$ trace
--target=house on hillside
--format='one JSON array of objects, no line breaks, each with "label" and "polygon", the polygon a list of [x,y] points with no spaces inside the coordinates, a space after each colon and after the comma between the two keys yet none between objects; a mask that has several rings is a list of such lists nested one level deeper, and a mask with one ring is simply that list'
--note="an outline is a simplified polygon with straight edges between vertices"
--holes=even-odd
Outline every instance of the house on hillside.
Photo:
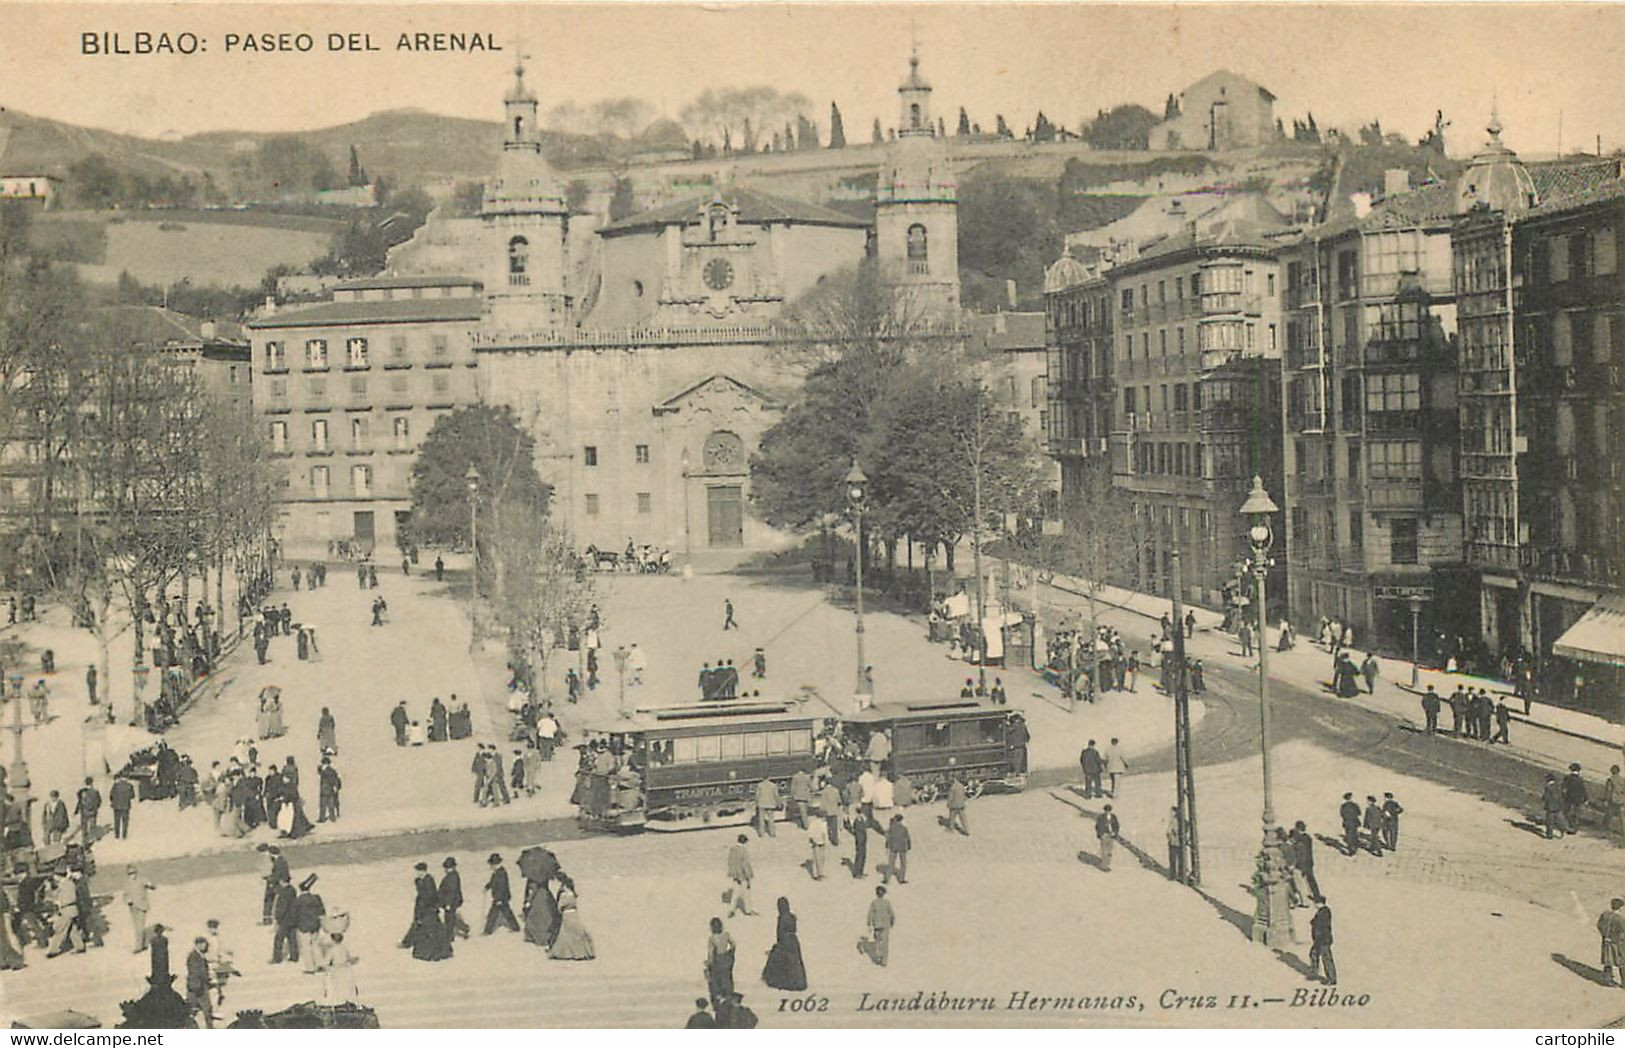
[{"label": "house on hillside", "polygon": [[1273,108],[1275,96],[1261,85],[1229,71],[1219,70],[1193,83],[1179,95],[1179,113],[1153,128],[1150,133],[1149,144],[1151,150],[1223,150],[1261,145],[1274,140],[1276,132]]},{"label": "house on hillside", "polygon": [[35,201],[46,207],[51,207],[58,192],[58,180],[53,176],[38,174],[0,174],[0,200],[16,200]]}]

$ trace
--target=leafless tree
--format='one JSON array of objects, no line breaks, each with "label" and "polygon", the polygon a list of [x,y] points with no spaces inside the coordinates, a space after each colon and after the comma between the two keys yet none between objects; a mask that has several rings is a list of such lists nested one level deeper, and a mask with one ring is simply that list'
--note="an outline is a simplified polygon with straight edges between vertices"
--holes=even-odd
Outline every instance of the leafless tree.
[{"label": "leafless tree", "polygon": [[535,672],[542,698],[550,694],[549,667],[552,651],[565,644],[572,626],[580,631],[598,600],[591,573],[584,571],[568,534],[551,524],[543,511],[533,506],[511,504],[496,526],[490,549],[508,583],[493,594],[493,610],[515,651],[522,655]]}]

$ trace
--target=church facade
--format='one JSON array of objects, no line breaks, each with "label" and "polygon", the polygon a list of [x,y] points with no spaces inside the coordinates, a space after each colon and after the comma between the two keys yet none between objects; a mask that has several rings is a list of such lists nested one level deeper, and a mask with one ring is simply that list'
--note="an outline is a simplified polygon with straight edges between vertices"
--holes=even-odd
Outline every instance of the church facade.
[{"label": "church facade", "polygon": [[937,138],[916,56],[901,87],[900,132],[881,173],[873,225],[845,213],[742,186],[724,186],[598,227],[594,217],[570,214],[561,180],[545,164],[536,130],[537,101],[519,70],[504,102],[504,144],[497,176],[487,187],[479,219],[433,220],[390,259],[394,272],[432,267],[479,274],[484,288],[484,314],[470,336],[480,400],[512,406],[536,439],[538,472],[554,486],[553,514],[580,547],[652,543],[682,554],[769,549],[786,541],[752,511],[748,462],[764,431],[780,418],[797,382],[784,309],[824,280],[872,258],[907,308],[958,323],[957,200],[944,142]]}]

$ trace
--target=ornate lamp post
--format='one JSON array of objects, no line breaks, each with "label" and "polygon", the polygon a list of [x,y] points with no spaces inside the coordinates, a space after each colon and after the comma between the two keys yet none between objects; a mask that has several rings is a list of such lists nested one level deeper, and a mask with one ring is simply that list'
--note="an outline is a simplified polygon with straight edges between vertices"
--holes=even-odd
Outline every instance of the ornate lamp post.
[{"label": "ornate lamp post", "polygon": [[618,677],[618,713],[623,717],[627,715],[625,700],[625,675],[629,653],[624,646],[618,646],[613,653],[613,659]]},{"label": "ornate lamp post", "polygon": [[1255,877],[1256,903],[1252,940],[1274,947],[1292,942],[1293,937],[1284,858],[1277,847],[1270,760],[1270,710],[1268,688],[1268,645],[1265,632],[1267,621],[1265,586],[1270,562],[1268,556],[1273,537],[1269,518],[1280,510],[1264,489],[1261,478],[1255,475],[1250,493],[1239,512],[1252,522],[1248,535],[1251,547],[1258,631],[1260,725],[1263,787],[1262,840]]},{"label": "ornate lamp post", "polygon": [[855,695],[868,695],[868,684],[865,672],[863,586],[863,541],[862,522],[866,493],[867,478],[855,460],[845,479],[847,500],[853,516],[855,531],[855,579],[856,583],[855,606],[856,670]]},{"label": "ornate lamp post", "polygon": [[473,651],[477,644],[478,635],[477,614],[478,590],[479,556],[477,526],[477,513],[481,476],[476,467],[471,464],[464,477],[470,495],[470,523],[472,564],[470,598],[470,619],[471,629],[469,651]]},{"label": "ornate lamp post", "polygon": [[1419,685],[1419,619],[1422,606],[1424,602],[1420,595],[1414,594],[1409,597],[1409,605],[1411,613],[1412,635],[1412,655],[1411,688],[1416,689]]},{"label": "ornate lamp post", "polygon": [[[23,676],[20,672],[12,672],[9,677],[13,722],[10,730],[13,736],[13,757],[7,773],[7,790],[12,794],[14,802],[22,812],[25,831],[30,825],[30,775],[24,755],[23,737],[25,729],[23,714],[24,699],[22,690]],[[20,652],[13,652],[13,658],[20,658]],[[31,829],[27,834],[31,843]]]},{"label": "ornate lamp post", "polygon": [[140,660],[141,656],[138,652],[136,663],[133,668],[134,702],[131,725],[142,726],[146,723],[144,692],[150,673],[150,667]]}]

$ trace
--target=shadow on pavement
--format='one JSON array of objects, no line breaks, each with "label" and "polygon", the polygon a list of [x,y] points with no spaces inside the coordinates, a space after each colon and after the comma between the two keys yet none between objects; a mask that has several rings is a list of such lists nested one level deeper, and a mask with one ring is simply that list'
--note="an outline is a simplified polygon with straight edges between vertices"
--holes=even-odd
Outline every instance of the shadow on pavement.
[{"label": "shadow on pavement", "polygon": [[1551,953],[1551,960],[1575,974],[1595,984],[1606,987],[1615,985],[1606,978],[1601,970],[1579,961],[1572,959],[1561,953]]}]

